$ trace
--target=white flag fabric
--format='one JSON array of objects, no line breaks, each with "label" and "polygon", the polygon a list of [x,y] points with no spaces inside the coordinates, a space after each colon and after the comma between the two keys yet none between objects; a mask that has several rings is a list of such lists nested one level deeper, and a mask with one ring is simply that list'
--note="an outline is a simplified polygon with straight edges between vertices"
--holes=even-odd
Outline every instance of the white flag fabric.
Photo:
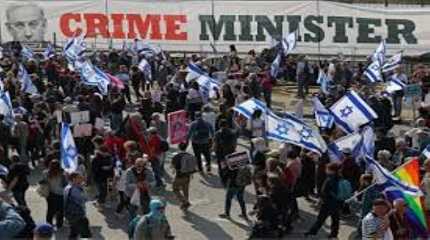
[{"label": "white flag fabric", "polygon": [[55,56],[55,49],[49,42],[48,45],[44,52],[43,51],[43,55],[45,59],[49,59]]},{"label": "white flag fabric", "polygon": [[36,88],[31,79],[28,73],[22,64],[20,64],[18,69],[18,73],[17,76],[21,84],[21,91],[30,94],[37,94],[38,92],[37,88]]},{"label": "white flag fabric", "polygon": [[25,59],[30,60],[28,59],[33,59],[33,55],[34,55],[32,50],[28,47],[24,45],[23,47],[22,45],[21,54]]},{"label": "white flag fabric", "polygon": [[82,58],[84,53],[85,53],[86,47],[86,46],[83,35],[79,37],[75,37],[67,40],[66,44],[63,49],[63,53],[66,57],[69,62],[73,65],[75,61]]},{"label": "white flag fabric", "polygon": [[353,152],[351,153],[354,158],[357,158],[361,156],[362,147],[363,143],[363,139],[362,135],[357,132],[356,133],[350,134],[340,138],[336,140],[332,143],[328,145],[328,151],[329,157],[331,161],[341,161],[343,157],[343,155],[342,150],[347,149],[349,149]]},{"label": "white flag fabric", "polygon": [[68,123],[63,122],[61,126],[61,143],[60,147],[61,159],[61,166],[65,172],[70,173],[74,172],[77,170],[78,164],[78,153],[74,140],[73,136]]},{"label": "white flag fabric", "polygon": [[295,30],[294,32],[289,33],[287,36],[282,39],[282,48],[284,51],[284,52],[286,55],[289,54],[295,49],[296,45],[296,38],[297,34]]},{"label": "white flag fabric", "polygon": [[334,122],[334,118],[330,112],[320,101],[317,97],[313,97],[315,98],[312,98],[313,105],[315,118],[316,119],[316,123],[318,127],[329,129],[333,126]]},{"label": "white flag fabric", "polygon": [[271,111],[267,113],[266,122],[266,134],[267,138],[272,140],[277,141],[282,143],[285,142],[297,145],[301,142],[300,141],[301,137],[299,133],[290,122],[276,115],[272,112]]},{"label": "white flag fabric", "polygon": [[260,109],[264,115],[268,110],[268,109],[265,103],[255,98],[252,98],[234,107],[233,110],[241,114],[248,119],[250,119],[255,110]]},{"label": "white flag fabric", "polygon": [[389,59],[386,61],[382,68],[382,72],[384,72],[384,73],[392,71],[401,65],[402,61],[402,54],[401,52],[399,53],[394,55]]},{"label": "white flag fabric", "polygon": [[143,58],[139,64],[138,66],[139,70],[143,72],[147,81],[152,81],[152,73],[151,66],[148,61],[144,58]]},{"label": "white flag fabric", "polygon": [[371,172],[374,180],[379,186],[383,188],[382,192],[386,193],[392,191],[400,191],[409,195],[414,196],[423,196],[423,194],[419,187],[408,184],[399,180],[372,158],[368,156],[365,158],[366,166],[367,170]]},{"label": "white flag fabric", "polygon": [[332,84],[332,79],[321,69],[320,69],[317,81],[318,84],[320,84],[320,88],[321,90],[324,94],[329,95],[330,93],[330,87]]},{"label": "white flag fabric", "polygon": [[379,62],[380,61],[374,61],[365,69],[364,74],[370,82],[374,83],[375,82],[379,82],[383,81],[382,73],[381,70],[381,66]]},{"label": "white flag fabric", "polygon": [[190,62],[187,66],[187,71],[188,73],[186,77],[186,81],[189,82],[198,78],[203,75],[206,76],[209,74],[199,66],[196,64],[192,62]]},{"label": "white flag fabric", "polygon": [[430,143],[429,146],[428,144],[424,150],[423,149],[422,155],[426,157],[426,159],[430,159]]},{"label": "white flag fabric", "polygon": [[390,94],[396,91],[401,91],[405,89],[407,84],[402,81],[402,80],[398,78],[396,74],[394,74],[390,76],[388,82],[387,82],[385,90]]},{"label": "white flag fabric", "polygon": [[80,63],[78,70],[79,70],[82,82],[86,85],[92,86],[96,86],[100,92],[104,95],[108,95],[108,87],[110,83],[110,78],[101,70],[92,64],[88,61],[84,61],[81,65]]},{"label": "white flag fabric", "polygon": [[8,91],[2,92],[4,91],[0,91],[0,114],[2,114],[5,118],[4,117],[4,122],[9,125],[12,125],[14,121],[14,115],[13,108],[9,93]]},{"label": "white flag fabric", "polygon": [[310,126],[300,119],[299,119],[292,114],[286,112],[283,119],[287,121],[299,134],[301,140],[296,144],[304,148],[316,153],[320,155],[327,151],[327,146],[324,140],[319,133],[319,131],[310,127]]},{"label": "white flag fabric", "polygon": [[377,49],[376,49],[372,55],[371,60],[372,58],[372,62],[378,62],[379,64],[379,66],[383,66],[385,62],[386,47],[385,40],[383,40],[379,45]]},{"label": "white flag fabric", "polygon": [[282,58],[282,57],[281,53],[278,53],[276,57],[272,63],[271,66],[270,73],[273,78],[276,78],[278,74],[280,69],[280,65]]},{"label": "white flag fabric", "polygon": [[199,89],[206,102],[207,102],[209,98],[213,98],[216,97],[216,88],[218,91],[221,87],[221,84],[216,80],[210,77],[205,75],[201,75],[201,76],[197,78],[197,82],[199,85]]},{"label": "white flag fabric", "polygon": [[374,119],[378,118],[377,114],[374,111],[357,93],[351,90],[352,91],[347,92],[344,96],[331,106],[330,110],[334,116],[335,122],[341,129],[347,133],[351,133],[359,129],[359,127],[363,125],[368,123]]}]

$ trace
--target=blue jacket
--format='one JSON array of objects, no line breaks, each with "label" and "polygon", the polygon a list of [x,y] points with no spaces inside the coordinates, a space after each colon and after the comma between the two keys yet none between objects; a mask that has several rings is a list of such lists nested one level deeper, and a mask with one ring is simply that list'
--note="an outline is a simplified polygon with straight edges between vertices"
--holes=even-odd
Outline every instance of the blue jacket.
[{"label": "blue jacket", "polygon": [[0,201],[0,239],[8,239],[12,238],[18,234],[24,228],[26,224],[25,222],[20,215],[16,212],[12,206],[4,202]]}]

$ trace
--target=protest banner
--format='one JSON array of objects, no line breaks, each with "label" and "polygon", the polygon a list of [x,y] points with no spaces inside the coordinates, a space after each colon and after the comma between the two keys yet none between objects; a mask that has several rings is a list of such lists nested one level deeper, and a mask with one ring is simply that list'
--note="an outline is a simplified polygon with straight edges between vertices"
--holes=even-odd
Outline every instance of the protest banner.
[{"label": "protest banner", "polygon": [[178,144],[187,140],[188,129],[187,120],[187,115],[186,111],[182,110],[174,112],[168,114],[168,132],[169,140],[171,144]]},{"label": "protest banner", "polygon": [[241,152],[237,152],[227,155],[226,158],[226,163],[228,167],[230,170],[234,170],[246,165],[249,164],[249,156],[248,152],[244,151],[239,151]]},{"label": "protest banner", "polygon": [[[20,0],[0,1],[1,42],[14,41],[55,41],[62,43],[67,39],[82,34],[96,48],[121,47],[125,41],[129,46],[135,38],[160,46],[166,51],[183,51],[214,52],[216,41],[216,52],[228,52],[231,44],[237,45],[239,51],[246,52],[252,49],[260,52],[290,32],[296,31],[298,43],[296,53],[305,54],[331,54],[340,52],[344,55],[368,55],[374,51],[375,45],[385,38],[390,47],[389,55],[404,49],[404,56],[420,54],[427,51],[430,46],[430,40],[427,24],[430,19],[430,8],[416,5],[401,9],[394,6],[353,4],[325,1],[313,1],[309,0],[299,1],[261,1],[157,1],[111,0],[98,1],[92,0],[34,0],[30,1]],[[24,18],[35,26],[30,36],[19,24]]]}]

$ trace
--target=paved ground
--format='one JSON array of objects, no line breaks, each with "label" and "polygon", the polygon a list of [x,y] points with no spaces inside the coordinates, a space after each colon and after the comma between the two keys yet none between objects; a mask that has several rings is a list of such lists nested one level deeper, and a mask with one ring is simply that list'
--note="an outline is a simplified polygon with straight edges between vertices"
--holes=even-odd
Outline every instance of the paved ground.
[{"label": "paved ground", "polygon": [[[166,177],[167,186],[165,190],[156,194],[168,200],[167,217],[171,224],[173,232],[177,239],[191,240],[212,239],[216,240],[241,239],[246,239],[251,225],[238,217],[239,211],[239,205],[234,200],[231,214],[232,221],[218,218],[218,214],[222,212],[223,208],[225,192],[221,186],[219,179],[216,175],[203,175],[195,174],[191,182],[190,198],[192,205],[187,214],[182,213],[178,206],[171,189],[171,173],[170,168],[166,167],[168,174]],[[99,211],[89,202],[87,206],[92,231],[94,235],[94,239],[100,239],[125,240],[127,237],[127,218],[118,218],[113,214],[113,210],[108,208],[103,211]],[[308,229],[315,219],[317,211],[314,204],[308,202],[303,199],[299,199],[300,217],[294,225],[294,229],[293,233],[287,236],[286,239],[302,239],[302,233]],[[36,186],[32,185],[27,194],[27,200],[32,210],[32,214],[36,222],[44,222],[46,211],[46,204],[45,200],[38,196],[35,190]],[[297,102],[292,93],[296,91],[287,88],[283,88],[275,91],[274,98],[274,106],[279,107],[285,107],[289,110],[294,110],[294,106]],[[344,218],[341,223],[339,239],[353,239],[355,229],[358,224],[356,219],[351,219],[347,221]],[[255,200],[252,187],[248,187],[246,197],[247,208],[250,210]],[[326,225],[314,239],[324,239],[328,235],[329,229],[329,220]],[[57,235],[57,239],[66,239],[69,229],[65,227],[58,231]],[[40,171],[36,169],[31,178],[32,184],[36,183],[38,179]],[[313,114],[308,101],[305,104],[305,115]],[[170,152],[166,164],[168,166],[172,152]],[[216,172],[216,166],[214,165],[215,174]]]}]

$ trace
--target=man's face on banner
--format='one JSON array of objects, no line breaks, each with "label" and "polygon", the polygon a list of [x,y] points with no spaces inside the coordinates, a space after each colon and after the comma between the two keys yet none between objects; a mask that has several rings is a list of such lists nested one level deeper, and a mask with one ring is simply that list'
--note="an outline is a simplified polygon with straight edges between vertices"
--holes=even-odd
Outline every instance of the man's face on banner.
[{"label": "man's face on banner", "polygon": [[25,6],[15,6],[9,7],[6,11],[7,22],[6,25],[9,32],[12,36],[14,41],[31,42],[35,42],[44,41],[44,36],[46,28],[46,19],[44,16],[43,10],[39,7],[35,5],[27,5]]}]

